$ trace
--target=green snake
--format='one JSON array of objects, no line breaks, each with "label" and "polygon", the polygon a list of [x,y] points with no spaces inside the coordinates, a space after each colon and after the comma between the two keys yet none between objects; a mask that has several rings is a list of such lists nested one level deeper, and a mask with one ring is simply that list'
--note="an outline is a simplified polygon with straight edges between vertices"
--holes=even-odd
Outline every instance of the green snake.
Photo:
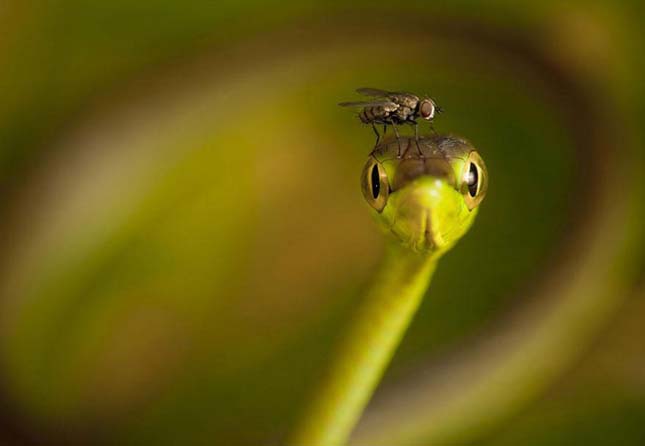
[{"label": "green snake", "polygon": [[386,253],[374,283],[366,295],[365,300],[334,356],[328,375],[319,389],[292,440],[293,446],[338,446],[345,443],[368,402],[427,289],[438,261],[470,228],[487,191],[488,173],[482,158],[469,142],[456,137],[438,135],[417,141],[413,138],[401,138],[403,153],[398,157],[399,142],[392,140],[377,146],[369,156],[361,175],[362,192],[379,225],[389,237]]}]

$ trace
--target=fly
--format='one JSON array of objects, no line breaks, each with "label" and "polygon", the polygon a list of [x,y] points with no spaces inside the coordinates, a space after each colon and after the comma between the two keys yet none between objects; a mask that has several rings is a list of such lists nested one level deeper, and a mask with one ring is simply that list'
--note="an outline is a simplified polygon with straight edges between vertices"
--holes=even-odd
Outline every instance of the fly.
[{"label": "fly", "polygon": [[363,107],[359,114],[359,119],[365,124],[370,124],[376,136],[376,146],[379,142],[381,137],[376,127],[378,123],[383,125],[383,135],[385,135],[388,125],[391,125],[396,136],[399,147],[398,156],[401,156],[400,136],[396,125],[406,124],[414,125],[417,148],[421,154],[418,142],[419,138],[417,118],[431,122],[435,116],[441,110],[430,97],[421,99],[415,94],[404,92],[394,92],[371,88],[360,88],[356,90],[360,94],[376,98],[372,101],[342,102],[338,105],[345,107]]}]

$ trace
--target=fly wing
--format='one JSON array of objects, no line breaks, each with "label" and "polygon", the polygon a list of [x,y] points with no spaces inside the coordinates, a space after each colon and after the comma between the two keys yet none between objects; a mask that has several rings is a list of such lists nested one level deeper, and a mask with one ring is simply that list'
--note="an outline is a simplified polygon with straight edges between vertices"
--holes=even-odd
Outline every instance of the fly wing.
[{"label": "fly wing", "polygon": [[381,101],[364,101],[342,102],[337,105],[344,107],[375,107],[379,106],[387,108],[398,107],[398,105],[391,101],[385,100]]},{"label": "fly wing", "polygon": [[375,97],[387,97],[391,95],[393,93],[384,90],[372,88],[367,88],[363,87],[365,88],[357,88],[356,92],[363,95]]},{"label": "fly wing", "polygon": [[416,95],[410,92],[402,91],[388,91],[379,89],[371,88],[360,88],[355,91],[366,96],[379,97],[404,96],[418,97]]},{"label": "fly wing", "polygon": [[371,88],[358,88],[357,92],[368,96],[379,97],[384,97],[395,104],[413,109],[415,109],[419,101],[419,97],[411,93],[405,92],[394,92]]}]

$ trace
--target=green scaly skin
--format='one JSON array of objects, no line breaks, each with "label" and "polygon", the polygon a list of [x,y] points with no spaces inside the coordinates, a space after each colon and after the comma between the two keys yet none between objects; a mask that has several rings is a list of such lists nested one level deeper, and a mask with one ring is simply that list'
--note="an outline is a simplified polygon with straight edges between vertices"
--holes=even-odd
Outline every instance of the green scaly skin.
[{"label": "green scaly skin", "polygon": [[[401,138],[402,156],[398,157],[399,146],[395,140],[377,146],[370,156],[363,172],[363,194],[370,205],[379,224],[389,236],[385,257],[365,300],[333,358],[329,372],[290,443],[294,446],[341,446],[346,442],[380,380],[424,295],[440,257],[447,251],[468,231],[476,216],[479,203],[485,194],[487,186],[487,173],[483,162],[469,143],[454,137],[435,136],[421,139],[418,150],[414,138]],[[479,180],[475,197],[469,195],[467,173],[471,162],[477,163]],[[378,197],[373,187],[373,171],[375,164],[379,174]]]}]

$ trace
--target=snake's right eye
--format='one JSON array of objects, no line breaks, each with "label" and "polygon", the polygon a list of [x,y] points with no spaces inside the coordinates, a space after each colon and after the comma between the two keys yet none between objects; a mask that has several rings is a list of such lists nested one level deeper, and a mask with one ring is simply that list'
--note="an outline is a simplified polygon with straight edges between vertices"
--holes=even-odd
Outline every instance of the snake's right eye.
[{"label": "snake's right eye", "polygon": [[361,181],[363,195],[365,199],[373,208],[379,212],[383,210],[387,202],[390,188],[389,185],[386,171],[380,163],[373,158],[370,158],[364,168]]},{"label": "snake's right eye", "polygon": [[372,168],[371,179],[371,183],[372,195],[374,199],[377,199],[380,193],[380,176],[377,163]]}]

